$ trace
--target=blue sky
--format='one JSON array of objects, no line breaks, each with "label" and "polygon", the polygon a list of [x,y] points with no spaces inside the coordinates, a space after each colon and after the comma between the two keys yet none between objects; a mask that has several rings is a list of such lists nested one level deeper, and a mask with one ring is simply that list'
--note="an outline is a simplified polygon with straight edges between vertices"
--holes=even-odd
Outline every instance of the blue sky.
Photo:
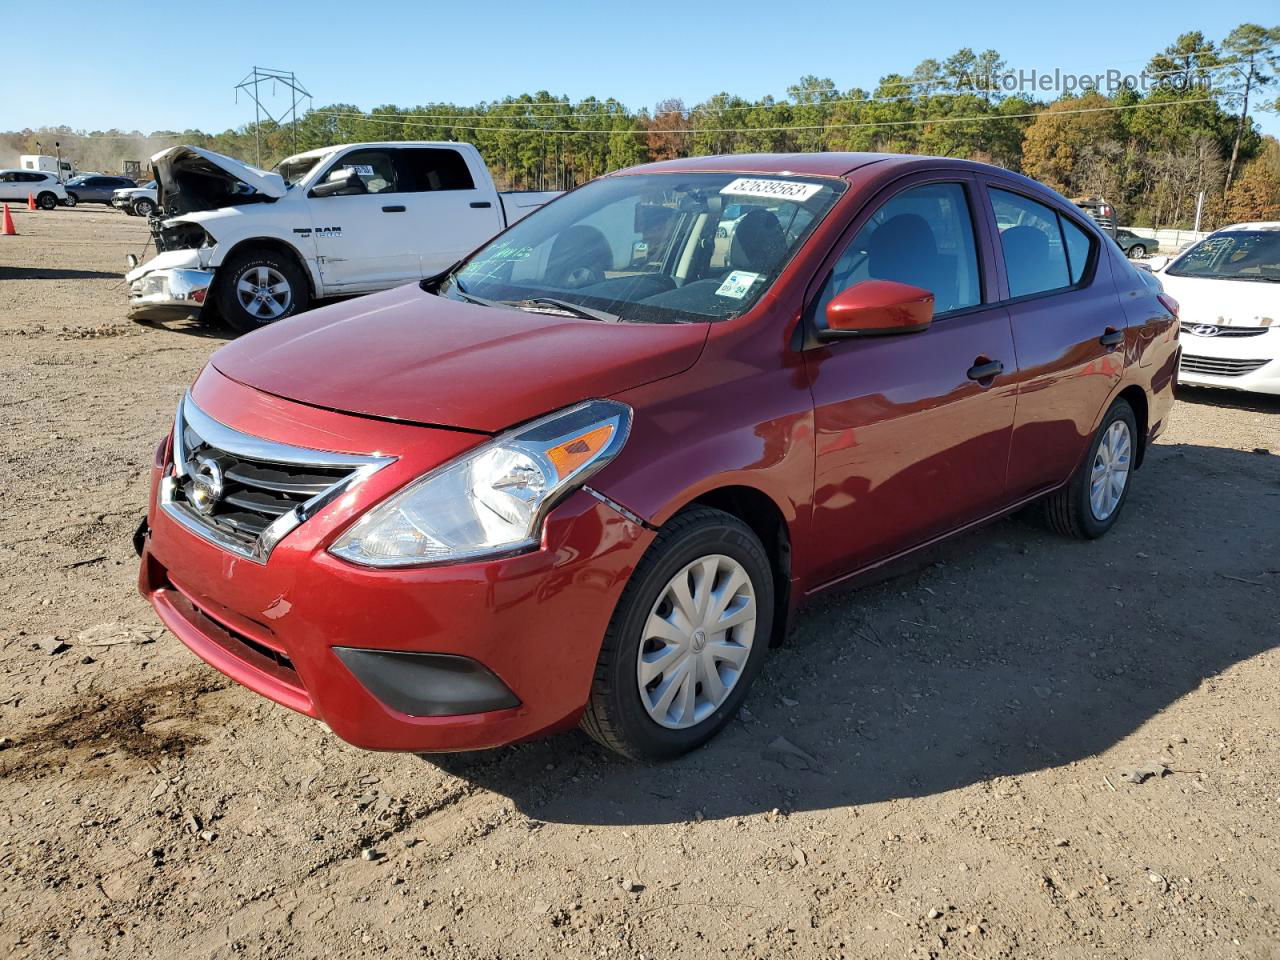
[{"label": "blue sky", "polygon": [[[828,7],[743,0],[730,4],[645,0],[641,2],[441,3],[401,0],[244,2],[240,0],[143,0],[129,5],[130,17],[120,17],[99,0],[58,3],[63,29],[8,39],[4,56],[7,95],[0,97],[0,130],[65,122],[78,129],[201,129],[214,132],[252,120],[252,104],[242,95],[237,105],[232,88],[254,64],[295,71],[319,105],[342,100],[367,109],[379,104],[470,103],[543,88],[569,97],[612,96],[635,108],[678,96],[690,105],[724,89],[747,97],[784,96],[787,86],[806,73],[832,78],[839,88],[872,87],[883,73],[910,69],[926,56],[942,59],[962,46],[997,49],[1014,68],[1092,73],[1112,68],[1135,72],[1181,32],[1198,28],[1216,42],[1241,21],[1274,25],[1280,10],[1272,0],[1216,4],[1178,0],[1160,3],[1090,5],[1084,9],[997,0],[981,5],[927,0]],[[1280,119],[1259,116],[1265,131],[1280,134]],[[135,41],[139,35],[151,38],[147,50]]]}]

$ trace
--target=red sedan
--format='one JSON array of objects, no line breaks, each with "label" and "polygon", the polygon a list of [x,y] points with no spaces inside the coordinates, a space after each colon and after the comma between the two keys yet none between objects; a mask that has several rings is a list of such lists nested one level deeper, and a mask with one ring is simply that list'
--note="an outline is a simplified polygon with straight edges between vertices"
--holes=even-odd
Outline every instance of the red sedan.
[{"label": "red sedan", "polygon": [[1071,537],[1099,537],[1118,521],[1135,471],[1169,414],[1178,364],[1177,307],[1065,198],[1024,177],[977,163],[916,157],[835,153],[701,158],[636,167],[594,181],[522,221],[441,277],[288,319],[221,348],[181,402],[175,427],[155,452],[151,513],[141,535],[141,590],[170,629],[201,658],[261,694],[324,722],[348,742],[372,749],[443,751],[490,747],[582,724],[599,741],[633,758],[669,758],[702,744],[731,718],[804,598],[936,541],[1040,499],[1050,526]]}]

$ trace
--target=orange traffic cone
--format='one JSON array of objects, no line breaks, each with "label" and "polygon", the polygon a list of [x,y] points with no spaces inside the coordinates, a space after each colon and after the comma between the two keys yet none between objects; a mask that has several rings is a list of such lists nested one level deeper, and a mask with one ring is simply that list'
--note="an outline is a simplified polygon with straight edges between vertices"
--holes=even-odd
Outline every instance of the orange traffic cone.
[{"label": "orange traffic cone", "polygon": [[2,224],[0,224],[0,235],[10,236],[17,235],[11,215],[8,204],[3,204],[3,213]]},{"label": "orange traffic cone", "polygon": [[28,194],[28,210],[36,210],[37,208],[33,192]]}]

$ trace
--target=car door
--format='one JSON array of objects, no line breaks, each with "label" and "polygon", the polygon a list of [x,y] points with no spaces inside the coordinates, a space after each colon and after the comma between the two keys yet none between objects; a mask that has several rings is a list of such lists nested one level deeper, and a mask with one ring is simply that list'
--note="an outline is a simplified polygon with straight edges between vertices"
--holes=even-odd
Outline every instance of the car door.
[{"label": "car door", "polygon": [[432,276],[449,267],[497,233],[503,225],[502,211],[497,208],[493,191],[479,189],[463,155],[458,150],[448,147],[404,147],[397,151],[398,175],[407,219],[413,230],[418,246],[420,276]]},{"label": "car door", "polygon": [[309,191],[308,202],[318,262],[326,292],[353,293],[379,289],[420,278],[417,234],[408,213],[408,198],[399,185],[395,148],[355,148],[334,158],[315,183],[358,177],[361,187],[332,196],[316,196]]},{"label": "car door", "polygon": [[1019,364],[1017,378],[1018,402],[1010,453],[1008,481],[1011,496],[1017,499],[1066,481],[1085,452],[1096,423],[1122,375],[1125,362],[1125,320],[1110,271],[1110,259],[1100,247],[1102,240],[1080,214],[1026,194],[1019,185],[996,178],[984,179],[994,224],[1018,222],[998,230],[1002,289],[1007,299]]},{"label": "car door", "polygon": [[816,455],[814,527],[818,533],[815,578],[825,582],[877,562],[995,512],[1005,501],[1005,472],[1015,411],[1016,362],[1008,313],[996,303],[993,252],[975,201],[976,183],[970,175],[953,172],[912,176],[879,195],[852,224],[845,247],[835,254],[807,313],[810,324],[821,325],[827,303],[836,293],[868,278],[893,280],[930,290],[935,296],[935,319],[923,332],[827,342],[805,352],[815,410]]}]

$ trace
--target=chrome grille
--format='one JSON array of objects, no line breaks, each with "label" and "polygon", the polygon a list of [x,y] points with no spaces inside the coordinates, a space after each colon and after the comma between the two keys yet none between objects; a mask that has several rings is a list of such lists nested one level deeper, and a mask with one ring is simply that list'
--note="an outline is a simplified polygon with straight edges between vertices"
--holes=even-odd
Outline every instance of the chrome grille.
[{"label": "chrome grille", "polygon": [[1181,322],[1180,327],[1182,332],[1198,336],[1229,337],[1253,337],[1267,333],[1270,327],[1238,327],[1209,324],[1199,324],[1188,322]]},{"label": "chrome grille", "polygon": [[1268,359],[1232,359],[1182,354],[1181,369],[1188,372],[1223,377],[1237,377],[1256,371],[1268,363]]},{"label": "chrome grille", "polygon": [[175,428],[174,469],[161,483],[161,506],[185,527],[222,548],[264,564],[282,538],[354,484],[392,461],[388,458],[354,456],[283,445],[235,431],[204,414],[188,396],[180,403]]}]

